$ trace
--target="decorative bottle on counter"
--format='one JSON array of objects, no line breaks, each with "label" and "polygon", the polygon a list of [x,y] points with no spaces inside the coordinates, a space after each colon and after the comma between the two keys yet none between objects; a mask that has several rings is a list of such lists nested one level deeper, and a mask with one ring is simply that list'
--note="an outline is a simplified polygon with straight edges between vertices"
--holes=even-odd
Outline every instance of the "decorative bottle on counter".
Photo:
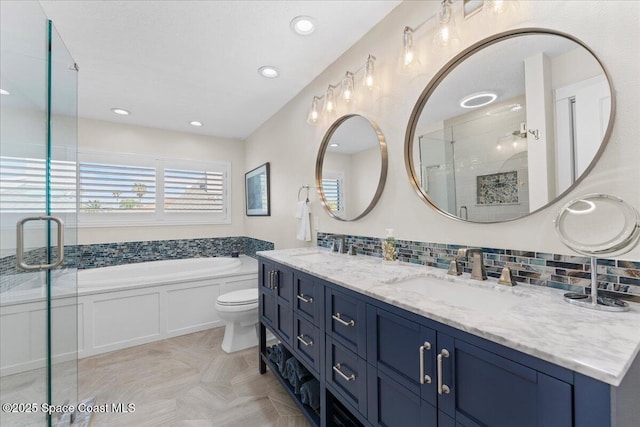
[{"label": "decorative bottle on counter", "polygon": [[386,240],[382,242],[382,256],[384,261],[397,261],[397,251],[395,238],[393,236],[393,229],[386,229],[387,233]]}]

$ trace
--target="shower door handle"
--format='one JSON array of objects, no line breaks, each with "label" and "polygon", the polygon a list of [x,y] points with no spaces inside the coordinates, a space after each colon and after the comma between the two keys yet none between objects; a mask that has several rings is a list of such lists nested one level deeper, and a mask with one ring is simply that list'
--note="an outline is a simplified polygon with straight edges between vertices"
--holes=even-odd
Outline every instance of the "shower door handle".
[{"label": "shower door handle", "polygon": [[[52,216],[36,216],[34,217],[25,217],[18,221],[17,226],[16,262],[19,268],[27,271],[46,270],[55,268],[61,265],[64,260],[64,226],[63,222],[60,218]],[[55,262],[48,264],[28,265],[24,260],[24,224],[31,221],[53,221],[57,223],[57,249],[58,253]]]}]

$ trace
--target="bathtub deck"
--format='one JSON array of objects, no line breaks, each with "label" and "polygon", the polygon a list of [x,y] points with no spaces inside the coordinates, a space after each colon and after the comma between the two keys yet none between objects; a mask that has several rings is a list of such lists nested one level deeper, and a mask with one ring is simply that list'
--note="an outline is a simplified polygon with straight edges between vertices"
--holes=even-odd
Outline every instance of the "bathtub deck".
[{"label": "bathtub deck", "polygon": [[224,331],[223,327],[177,337],[79,360],[79,398],[97,395],[97,403],[123,402],[136,404],[136,411],[131,414],[98,414],[92,419],[91,427],[120,425],[141,426],[291,426],[308,426],[307,422],[271,372],[260,376],[257,366],[258,360],[257,347],[229,355],[223,352],[220,347]]}]

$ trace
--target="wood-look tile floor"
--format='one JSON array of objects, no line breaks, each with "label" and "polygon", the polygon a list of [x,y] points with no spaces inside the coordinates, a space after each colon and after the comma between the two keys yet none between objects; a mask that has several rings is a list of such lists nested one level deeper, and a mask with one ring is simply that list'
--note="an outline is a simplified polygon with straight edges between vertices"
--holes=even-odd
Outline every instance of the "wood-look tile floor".
[{"label": "wood-look tile floor", "polygon": [[204,427],[220,426],[251,427],[271,426],[284,427],[310,426],[269,369],[265,375],[259,375],[257,347],[231,354],[224,353],[220,347],[225,328],[217,328],[91,357],[79,360],[78,370],[80,399],[90,396],[97,396],[97,404],[108,403],[135,403],[135,412],[120,414],[94,414],[90,427],[135,427],[139,426]]}]

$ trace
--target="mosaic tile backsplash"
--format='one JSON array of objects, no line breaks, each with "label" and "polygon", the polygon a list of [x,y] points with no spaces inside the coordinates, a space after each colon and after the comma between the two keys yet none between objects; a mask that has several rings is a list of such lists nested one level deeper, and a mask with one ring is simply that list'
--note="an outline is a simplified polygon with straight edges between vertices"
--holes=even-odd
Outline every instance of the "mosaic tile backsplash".
[{"label": "mosaic tile backsplash", "polygon": [[[222,256],[230,256],[233,251],[254,257],[257,251],[274,249],[274,243],[242,236],[230,237],[171,240],[127,242],[65,246],[65,263],[61,268],[72,268],[85,269],[159,260]],[[0,259],[0,291],[5,291],[21,281],[16,275],[23,272],[16,268],[16,256],[8,256]],[[45,248],[39,248],[25,253],[25,261],[29,264],[36,264],[47,258]],[[57,257],[54,248],[52,258]]]},{"label": "mosaic tile backsplash", "polygon": [[[564,255],[509,249],[483,248],[484,258],[488,276],[499,277],[503,267],[509,267],[516,281],[536,285],[552,287],[582,293],[586,287],[590,287],[590,257]],[[635,299],[640,296],[640,261],[604,259],[599,258],[597,276],[599,289],[625,294]],[[466,246],[403,240],[396,240],[399,260],[445,269],[449,268],[450,263],[456,255],[458,249]],[[358,254],[381,257],[383,238],[345,235],[346,245],[356,245]],[[318,232],[317,238],[318,246],[329,247],[332,241],[331,234]],[[471,272],[471,265],[464,258],[460,260],[465,272]]]}]

